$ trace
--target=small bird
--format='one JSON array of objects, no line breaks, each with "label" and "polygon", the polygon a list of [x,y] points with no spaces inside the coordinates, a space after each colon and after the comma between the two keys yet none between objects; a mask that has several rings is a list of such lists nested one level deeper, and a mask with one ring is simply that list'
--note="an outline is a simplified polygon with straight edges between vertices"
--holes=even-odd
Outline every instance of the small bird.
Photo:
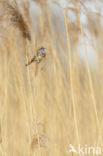
[{"label": "small bird", "polygon": [[30,60],[31,61],[27,63],[26,66],[27,66],[34,62],[39,63],[43,60],[42,59],[46,57],[45,47],[44,49],[44,47],[40,47],[42,48],[38,49],[37,54]]}]

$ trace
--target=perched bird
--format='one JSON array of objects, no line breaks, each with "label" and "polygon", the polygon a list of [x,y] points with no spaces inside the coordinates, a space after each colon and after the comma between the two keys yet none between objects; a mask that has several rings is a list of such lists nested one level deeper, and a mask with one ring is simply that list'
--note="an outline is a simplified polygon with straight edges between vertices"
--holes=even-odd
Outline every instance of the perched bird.
[{"label": "perched bird", "polygon": [[37,54],[30,60],[31,61],[27,63],[26,66],[30,65],[32,62],[40,63],[42,60],[42,59],[46,57],[45,47],[44,49],[44,47],[40,47],[42,48],[38,49]]}]

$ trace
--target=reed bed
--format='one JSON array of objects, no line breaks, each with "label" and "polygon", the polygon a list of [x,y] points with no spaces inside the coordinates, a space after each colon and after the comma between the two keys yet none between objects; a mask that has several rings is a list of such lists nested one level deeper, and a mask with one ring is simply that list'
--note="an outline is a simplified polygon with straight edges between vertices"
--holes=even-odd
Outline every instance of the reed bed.
[{"label": "reed bed", "polygon": [[[87,0],[83,1],[69,0],[65,2],[65,0],[60,2],[51,0],[36,0],[30,1],[26,0],[18,1],[0,0],[0,155],[5,156],[75,156],[75,153],[69,153],[70,145],[71,143],[77,150],[79,144],[83,147],[87,146],[102,147],[102,143],[103,137],[102,133],[103,129],[103,120],[102,116],[103,112],[103,70],[102,72],[103,64],[102,44],[103,42],[103,31],[102,10],[101,8],[103,4],[102,0],[100,2],[92,0],[90,2]],[[40,64],[33,63],[29,66],[24,66],[36,53],[41,46],[46,47],[46,57]],[[87,154],[85,155],[94,155],[93,153]]]}]

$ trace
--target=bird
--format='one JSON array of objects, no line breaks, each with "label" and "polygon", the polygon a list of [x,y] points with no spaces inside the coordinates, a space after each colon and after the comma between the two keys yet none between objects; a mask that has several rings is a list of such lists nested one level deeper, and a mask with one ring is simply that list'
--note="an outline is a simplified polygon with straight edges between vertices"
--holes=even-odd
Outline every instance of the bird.
[{"label": "bird", "polygon": [[40,63],[42,60],[42,59],[46,57],[46,54],[45,49],[47,48],[42,47],[41,48],[37,50],[37,54],[35,55],[34,56],[25,66],[27,66],[34,62],[36,63]]}]

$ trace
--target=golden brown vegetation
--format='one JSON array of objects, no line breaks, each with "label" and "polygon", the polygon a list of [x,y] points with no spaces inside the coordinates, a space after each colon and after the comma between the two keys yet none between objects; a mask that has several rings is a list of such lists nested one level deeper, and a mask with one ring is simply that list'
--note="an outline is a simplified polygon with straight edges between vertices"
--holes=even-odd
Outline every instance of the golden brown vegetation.
[{"label": "golden brown vegetation", "polygon": [[[70,144],[74,145],[77,149],[78,144],[91,146],[102,146],[103,117],[102,119],[103,111],[103,83],[102,85],[103,77],[103,55],[102,53],[103,33],[102,12],[99,8],[99,2],[95,0],[90,2],[90,6],[94,5],[98,9],[94,12],[87,7],[88,0],[83,1],[70,0],[65,8],[61,7],[58,1],[38,0],[33,0],[32,5],[34,4],[38,6],[38,13],[35,9],[30,14],[30,3],[28,0],[17,3],[16,1],[0,0],[0,156],[71,156],[71,153],[68,153]],[[27,67],[25,65],[32,57],[41,46],[45,46],[47,54],[46,58],[39,64],[34,63]],[[83,24],[81,18],[82,13],[84,13],[86,18],[86,24]],[[75,21],[72,20],[75,16]],[[101,7],[103,4],[101,1]]]}]

